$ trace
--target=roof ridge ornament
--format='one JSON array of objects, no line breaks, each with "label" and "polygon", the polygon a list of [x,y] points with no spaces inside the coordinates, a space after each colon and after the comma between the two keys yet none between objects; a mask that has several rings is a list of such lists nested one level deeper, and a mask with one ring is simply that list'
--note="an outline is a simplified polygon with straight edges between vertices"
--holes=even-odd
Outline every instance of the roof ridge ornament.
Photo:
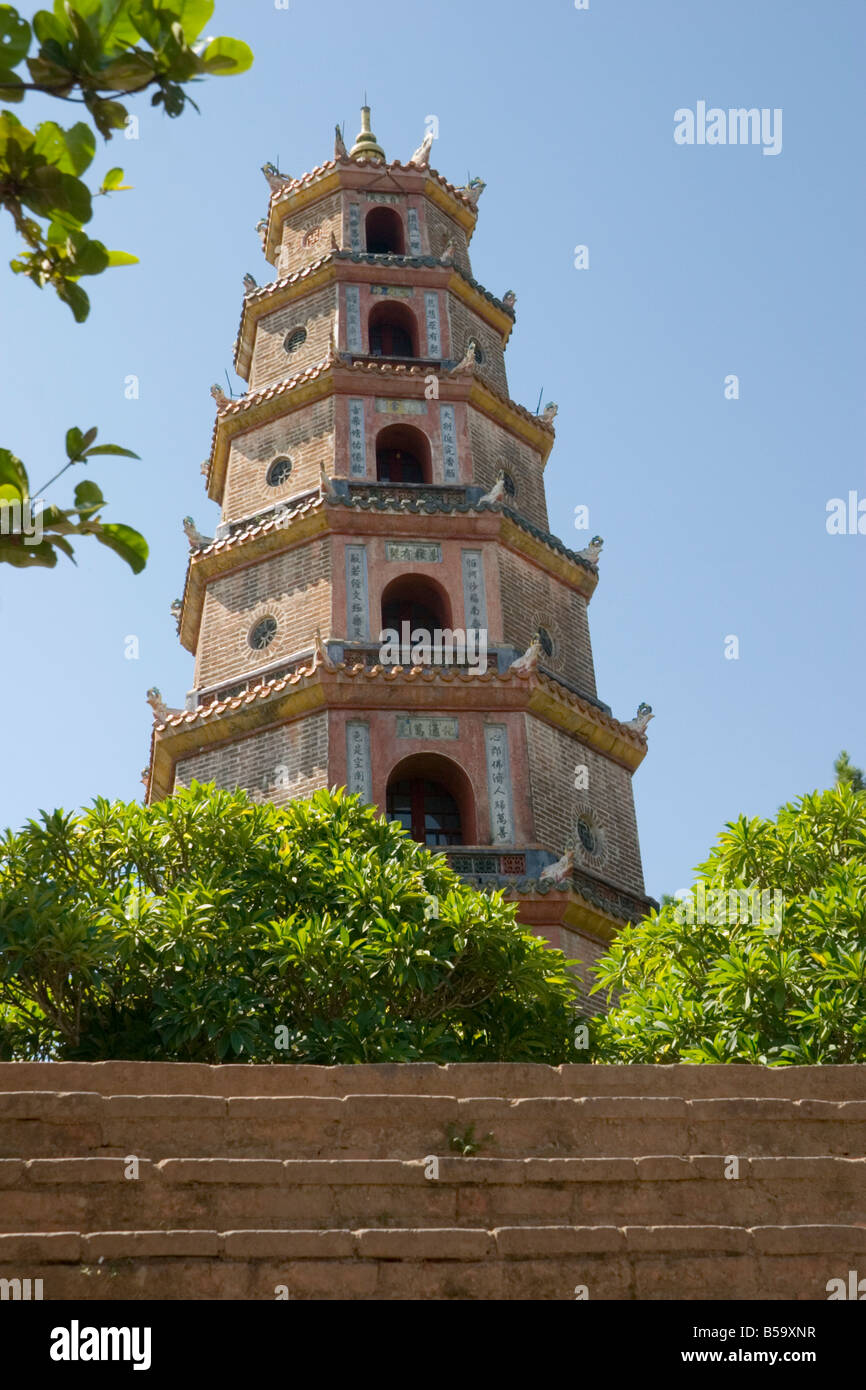
[{"label": "roof ridge ornament", "polygon": [[377,140],[371,129],[371,108],[365,104],[361,109],[361,115],[362,127],[348,156],[353,160],[364,159],[384,163],[386,159],[384,151]]},{"label": "roof ridge ornament", "polygon": [[458,188],[456,191],[460,193],[476,208],[480,198],[486,187],[486,182],[478,176],[475,176],[470,178],[467,184]]}]

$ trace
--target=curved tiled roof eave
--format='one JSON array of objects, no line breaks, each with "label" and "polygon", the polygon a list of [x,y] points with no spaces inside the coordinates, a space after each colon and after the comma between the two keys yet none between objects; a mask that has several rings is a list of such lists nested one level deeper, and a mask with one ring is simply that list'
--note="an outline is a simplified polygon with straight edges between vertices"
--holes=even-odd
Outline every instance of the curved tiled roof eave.
[{"label": "curved tiled roof eave", "polygon": [[463,204],[471,212],[477,215],[477,206],[463,190],[452,184],[436,170],[429,166],[424,168],[397,160],[383,163],[375,160],[341,159],[334,158],[326,161],[271,193],[269,201],[269,214],[280,203],[288,199],[302,188],[308,188],[325,175],[336,169],[351,168],[386,170],[421,174],[438,182],[450,195]]},{"label": "curved tiled roof eave", "polygon": [[[330,262],[347,261],[357,264],[369,264],[375,267],[382,265],[382,258],[365,252],[356,252],[342,248],[332,248],[327,253],[291,274],[280,277],[244,295],[234,351],[234,365],[237,366],[249,307],[286,288],[310,278]],[[394,265],[386,267],[411,269],[423,267],[446,270],[452,274],[456,274],[469,286],[514,322],[516,317],[514,309],[508,307],[496,296],[472,276],[468,275],[458,265],[427,255],[393,257]]]},{"label": "curved tiled roof eave", "polygon": [[516,681],[526,683],[534,680],[551,693],[641,749],[646,748],[646,738],[567,689],[551,678],[539,672],[511,671],[500,673],[489,668],[482,674],[447,668],[432,670],[419,666],[410,668],[398,667],[387,669],[380,665],[368,667],[361,663],[326,663],[317,652],[311,663],[281,677],[262,683],[239,695],[193,710],[182,710],[156,726],[159,731],[203,722],[232,709],[269,699],[290,686],[295,686],[312,677],[323,667],[328,673],[353,680],[381,681],[392,684],[413,684],[419,681],[429,684],[487,684],[510,685]]}]

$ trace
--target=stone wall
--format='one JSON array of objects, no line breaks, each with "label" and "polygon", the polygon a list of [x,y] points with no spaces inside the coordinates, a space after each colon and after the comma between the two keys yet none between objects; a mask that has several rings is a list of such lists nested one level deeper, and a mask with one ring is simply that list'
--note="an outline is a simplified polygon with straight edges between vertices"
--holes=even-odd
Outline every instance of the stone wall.
[{"label": "stone wall", "polygon": [[[621,1300],[770,1299],[827,1300],[829,1283],[865,1265],[866,1067],[450,1065],[226,1066],[110,1062],[106,1063],[0,1063],[0,1279],[43,1279],[44,1299],[408,1299]],[[472,1134],[478,1146],[471,1157],[457,1157],[448,1136]]]}]

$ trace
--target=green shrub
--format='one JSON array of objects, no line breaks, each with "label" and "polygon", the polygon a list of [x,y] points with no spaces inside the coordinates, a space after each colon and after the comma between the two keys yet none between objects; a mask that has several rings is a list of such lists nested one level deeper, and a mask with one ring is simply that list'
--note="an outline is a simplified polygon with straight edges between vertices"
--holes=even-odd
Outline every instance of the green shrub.
[{"label": "green shrub", "polygon": [[80,815],[53,812],[0,840],[0,1050],[5,1058],[158,1059],[207,1062],[240,1060],[321,1063],[422,1060],[561,1061],[586,1059],[573,1048],[577,983],[564,958],[515,923],[515,907],[465,885],[441,857],[414,843],[400,828],[345,794],[324,792],[282,808],[253,802],[246,794],[197,785],[151,807],[100,800]]},{"label": "green shrub", "polygon": [[[594,1060],[648,1062],[733,1062],[793,1064],[866,1062],[866,793],[841,785],[782,807],[775,821],[741,818],[723,831],[688,901],[665,903],[658,913],[619,934],[597,968],[598,987],[611,992],[615,1007],[593,1028]],[[752,887],[777,895],[770,912],[743,914],[743,895]],[[764,916],[764,921],[741,921],[744,916]],[[727,895],[728,911],[724,910],[720,893]],[[732,891],[740,896],[736,914]]]}]

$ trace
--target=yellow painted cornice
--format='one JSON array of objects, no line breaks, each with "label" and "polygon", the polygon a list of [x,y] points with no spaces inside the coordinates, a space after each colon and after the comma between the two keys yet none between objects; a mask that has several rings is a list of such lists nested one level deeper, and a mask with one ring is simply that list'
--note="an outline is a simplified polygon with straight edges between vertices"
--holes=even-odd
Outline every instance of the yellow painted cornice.
[{"label": "yellow painted cornice", "polygon": [[587,933],[599,939],[600,943],[607,944],[623,928],[624,922],[593,905],[572,887],[554,889],[544,893],[523,893],[503,885],[505,899],[516,904],[518,920],[523,924],[543,931],[544,927],[561,926]]},{"label": "yellow painted cornice", "polygon": [[424,195],[455,221],[459,223],[467,233],[467,242],[471,237],[477,221],[477,209],[473,210],[451,195],[444,186],[435,179],[428,178],[423,189]]},{"label": "yellow painted cornice", "polygon": [[521,527],[507,516],[502,515],[500,538],[504,545],[524,556],[546,572],[553,574],[579,593],[589,602],[598,584],[598,575],[586,569]]},{"label": "yellow painted cornice", "polygon": [[528,711],[569,733],[574,734],[633,773],[640,765],[648,752],[646,742],[624,728],[622,724],[544,676],[536,676],[528,700]]},{"label": "yellow painted cornice", "polygon": [[587,901],[576,890],[570,890],[562,919],[563,925],[592,934],[605,942],[611,942],[624,925],[621,920],[599,909]]},{"label": "yellow painted cornice", "polygon": [[447,288],[452,293],[499,333],[504,348],[507,344],[514,325],[514,319],[503,310],[498,309],[489,299],[465,279],[459,269],[454,267]]},{"label": "yellow painted cornice", "polygon": [[540,453],[542,465],[545,465],[555,441],[553,432],[510,399],[493,392],[477,374],[473,381],[469,396],[469,402],[513,433],[518,435]]},{"label": "yellow painted cornice", "polygon": [[633,773],[646,756],[646,743],[609,716],[546,677],[534,673],[527,677],[499,676],[490,670],[485,676],[469,677],[436,673],[364,671],[354,676],[343,666],[329,671],[319,665],[290,679],[291,683],[270,695],[266,687],[225,702],[217,714],[158,726],[154,733],[151,780],[151,800],[170,793],[178,760],[290,720],[312,709],[325,708],[357,710],[406,707],[416,711],[469,711],[480,712],[525,711],[573,735]]}]

